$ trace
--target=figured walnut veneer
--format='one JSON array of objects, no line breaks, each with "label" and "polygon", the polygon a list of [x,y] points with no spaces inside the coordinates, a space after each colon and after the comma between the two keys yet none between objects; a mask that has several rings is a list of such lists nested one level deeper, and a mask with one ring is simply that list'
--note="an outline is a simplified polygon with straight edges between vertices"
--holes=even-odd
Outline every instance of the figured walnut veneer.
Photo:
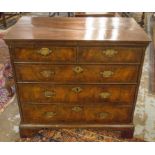
[{"label": "figured walnut veneer", "polygon": [[145,50],[149,42],[147,35],[137,24],[132,18],[121,18],[117,17],[113,18],[70,18],[26,17],[22,17],[6,36],[5,40],[9,47],[16,84],[16,88],[21,117],[20,132],[22,137],[31,136],[40,129],[45,128],[99,128],[109,130],[120,130],[122,137],[133,137],[134,126],[132,122],[140,80]]}]

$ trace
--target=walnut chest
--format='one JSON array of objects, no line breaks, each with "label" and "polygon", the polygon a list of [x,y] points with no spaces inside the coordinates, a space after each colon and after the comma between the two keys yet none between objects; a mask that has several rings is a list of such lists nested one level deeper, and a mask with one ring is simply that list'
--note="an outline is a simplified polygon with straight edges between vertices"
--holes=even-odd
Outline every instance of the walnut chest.
[{"label": "walnut chest", "polygon": [[132,18],[123,18],[119,17],[109,18],[104,17],[96,18],[85,18],[75,17],[71,18],[61,17],[56,18],[42,17],[22,17],[6,36],[5,40],[9,47],[16,85],[17,96],[19,105],[21,119],[20,128],[21,137],[32,136],[34,133],[43,128],[97,128],[109,130],[120,131],[122,137],[132,137],[134,129],[133,120],[133,116],[140,80],[145,51],[148,44],[149,40],[146,34]]}]

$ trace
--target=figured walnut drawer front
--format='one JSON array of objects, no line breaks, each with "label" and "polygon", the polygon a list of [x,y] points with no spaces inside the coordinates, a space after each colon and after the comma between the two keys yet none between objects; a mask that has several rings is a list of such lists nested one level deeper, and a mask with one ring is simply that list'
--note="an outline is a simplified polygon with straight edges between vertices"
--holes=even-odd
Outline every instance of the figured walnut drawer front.
[{"label": "figured walnut drawer front", "polygon": [[78,51],[78,58],[79,62],[88,63],[94,63],[92,62],[99,63],[140,63],[142,54],[142,49],[140,48],[134,48],[126,47],[114,48],[110,47],[112,48],[92,47],[80,47]]},{"label": "figured walnut drawer front", "polygon": [[68,83],[74,82],[75,83],[83,82],[86,83],[96,83],[117,82],[121,83],[126,82],[137,82],[138,70],[138,65],[43,65],[23,64],[16,64],[15,67],[17,79],[17,81],[38,82],[47,81],[47,82]]},{"label": "figured walnut drawer front", "polygon": [[114,104],[132,104],[134,98],[135,90],[135,85],[61,85],[41,84],[18,84],[20,100],[21,102],[40,103],[47,103],[45,102],[52,103],[65,103],[69,104],[74,103],[74,104],[79,103],[103,103],[103,104],[107,102]]},{"label": "figured walnut drawer front", "polygon": [[23,62],[21,61],[28,62],[45,62],[60,63],[75,62],[76,58],[76,48],[72,47],[51,47],[47,48],[16,48],[14,52],[14,61],[16,61]]},{"label": "figured walnut drawer front", "polygon": [[22,105],[23,117],[23,121],[27,123],[49,123],[58,122],[56,123],[63,122],[70,122],[79,123],[83,122],[92,123],[129,123],[130,121],[132,108],[130,107],[123,107],[119,106],[115,107],[109,106],[103,106],[99,105],[95,106],[89,105],[89,106],[69,105],[64,105],[60,106],[54,105],[46,105],[24,104],[26,105]]}]

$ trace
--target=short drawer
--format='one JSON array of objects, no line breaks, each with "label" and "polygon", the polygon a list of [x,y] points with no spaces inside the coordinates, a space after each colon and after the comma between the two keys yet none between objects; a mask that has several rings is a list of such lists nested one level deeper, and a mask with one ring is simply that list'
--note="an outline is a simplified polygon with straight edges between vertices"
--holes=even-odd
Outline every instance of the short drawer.
[{"label": "short drawer", "polygon": [[28,104],[24,104],[23,106],[22,104],[23,121],[26,123],[55,123],[53,122],[60,123],[66,123],[72,122],[77,123],[83,123],[81,122],[88,123],[129,123],[131,118],[132,108],[130,107],[120,107],[104,106],[98,105],[94,106],[90,105],[89,106],[69,105],[63,105],[59,106],[55,105],[42,105]]},{"label": "short drawer", "polygon": [[36,82],[43,82],[47,81],[47,82],[68,83],[96,83],[124,83],[137,82],[139,67],[138,65],[44,65],[24,64],[16,64],[15,67],[17,81]]},{"label": "short drawer", "polygon": [[42,48],[15,48],[14,53],[14,61],[21,62],[43,62],[60,63],[75,62],[76,58],[76,48],[72,47],[50,47],[46,48],[44,47]]},{"label": "short drawer", "polygon": [[80,47],[78,53],[78,58],[79,62],[88,63],[94,63],[92,62],[99,63],[140,63],[142,55],[142,49],[140,48],[122,47],[106,47],[108,48],[102,47]]},{"label": "short drawer", "polygon": [[54,85],[45,83],[43,84],[18,84],[19,94],[20,100],[21,102],[42,103],[65,103],[69,104],[73,103],[75,104],[79,103],[83,104],[87,103],[91,103],[114,104],[131,104],[133,103],[136,87],[135,85]]}]

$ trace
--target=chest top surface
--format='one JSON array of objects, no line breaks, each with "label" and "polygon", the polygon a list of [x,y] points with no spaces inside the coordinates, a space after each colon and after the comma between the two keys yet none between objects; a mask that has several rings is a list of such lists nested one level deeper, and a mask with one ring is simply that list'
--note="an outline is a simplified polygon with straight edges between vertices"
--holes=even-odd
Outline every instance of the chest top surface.
[{"label": "chest top surface", "polygon": [[133,18],[111,17],[110,18],[106,17],[100,17],[96,18],[90,17],[83,18],[77,17],[69,17],[71,18],[63,17],[52,17],[54,18],[48,17],[23,17],[19,19],[19,20],[8,33],[5,37],[6,42],[7,41],[14,40],[45,40],[68,41],[110,41],[129,42],[148,43],[149,39],[147,35],[143,29],[139,26]]}]

